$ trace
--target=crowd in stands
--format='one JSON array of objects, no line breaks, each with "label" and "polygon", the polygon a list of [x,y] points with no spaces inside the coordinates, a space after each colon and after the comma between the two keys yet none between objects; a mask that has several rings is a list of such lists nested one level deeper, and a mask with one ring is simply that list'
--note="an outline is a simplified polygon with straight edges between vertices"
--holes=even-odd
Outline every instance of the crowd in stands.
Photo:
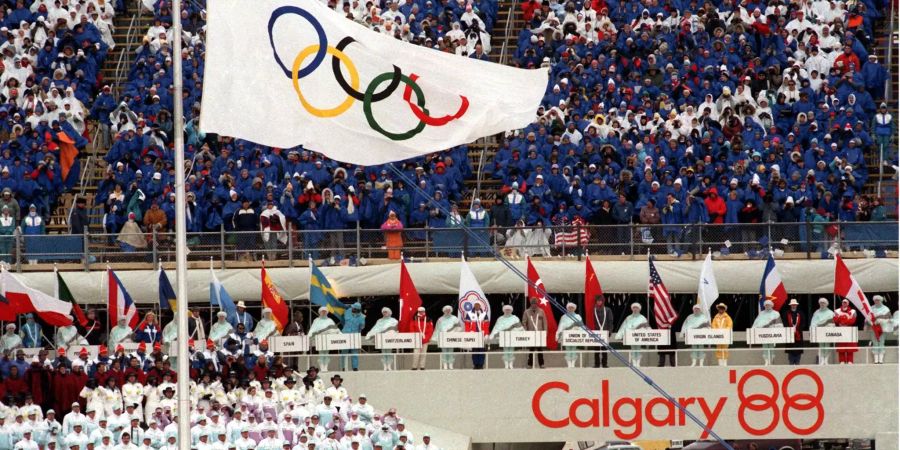
[{"label": "crowd in stands", "polygon": [[[156,16],[135,55],[119,99],[97,79],[98,68],[110,44],[111,5],[65,1],[49,6],[34,2],[30,16],[18,6],[6,19],[25,17],[25,28],[35,35],[65,23],[72,31],[57,39],[34,38],[49,44],[21,73],[35,72],[22,83],[41,84],[43,103],[17,91],[17,77],[7,78],[3,88],[18,96],[20,126],[4,148],[0,187],[7,188],[22,213],[33,203],[44,221],[64,186],[54,147],[58,129],[76,137],[76,147],[86,144],[81,136],[87,116],[98,122],[107,171],[94,200],[104,208],[103,230],[131,235],[174,229],[173,103],[182,100],[186,122],[186,157],[190,163],[187,231],[261,231],[367,229],[381,228],[393,211],[404,228],[548,226],[578,224],[673,224],[858,221],[885,220],[881,198],[861,194],[870,174],[866,158],[875,162],[882,147],[888,160],[896,159],[891,146],[894,123],[882,96],[888,73],[874,52],[874,25],[884,10],[882,0],[767,2],[721,0],[705,2],[525,1],[520,6],[526,25],[519,35],[514,64],[552,71],[547,93],[533,125],[507,135],[484,172],[503,183],[503,195],[485,207],[475,200],[466,216],[458,215],[454,204],[469,197],[464,180],[475,178],[466,145],[397,164],[403,179],[384,166],[361,167],[332,161],[306,148],[271,148],[235,138],[200,133],[198,126],[205,52],[205,2],[182,3],[184,91],[173,92],[170,3],[161,0],[141,3]],[[498,8],[496,0],[332,1],[327,4],[352,20],[402,40],[469,57],[486,59]],[[5,51],[27,56],[27,38],[11,24]],[[83,232],[89,220],[84,207],[73,213],[72,232]],[[681,241],[684,228],[673,226],[656,239]],[[304,237],[304,247],[317,246],[323,237]],[[140,246],[140,239],[120,239],[128,249]]]}]

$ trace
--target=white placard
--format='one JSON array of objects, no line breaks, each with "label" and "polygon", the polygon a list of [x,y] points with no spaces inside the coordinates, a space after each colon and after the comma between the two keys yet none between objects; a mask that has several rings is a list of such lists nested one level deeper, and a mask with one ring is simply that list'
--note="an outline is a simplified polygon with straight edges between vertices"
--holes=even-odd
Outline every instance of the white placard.
[{"label": "white placard", "polygon": [[854,343],[858,342],[858,329],[855,327],[814,327],[810,329],[810,341],[814,343]]},{"label": "white placard", "polygon": [[671,335],[670,330],[664,329],[645,329],[628,330],[625,332],[624,345],[629,346],[640,346],[644,345],[649,346],[662,346],[669,345],[671,340]]},{"label": "white placard", "polygon": [[477,332],[441,332],[439,340],[439,348],[464,349],[484,348],[484,337],[483,333]]},{"label": "white placard", "polygon": [[272,351],[278,353],[301,353],[308,352],[310,347],[308,336],[304,335],[297,336],[273,336],[268,339]]},{"label": "white placard", "polygon": [[21,349],[26,357],[27,358],[33,358],[33,357],[38,355],[41,350],[43,350],[44,349],[40,347],[37,347],[33,348],[21,348],[16,350],[16,352]]},{"label": "white placard", "polygon": [[794,342],[794,337],[793,328],[787,327],[769,327],[765,328],[749,328],[746,336],[747,338],[747,343],[752,345],[761,344],[788,344]]},{"label": "white placard", "polygon": [[120,344],[123,348],[126,354],[133,353],[131,352],[136,352],[140,344],[141,343],[135,342],[121,342]]},{"label": "white placard", "polygon": [[375,345],[376,349],[414,349],[421,348],[422,344],[422,333],[408,333],[388,332],[386,333],[380,333],[375,336]]},{"label": "white placard", "polygon": [[499,343],[501,347],[508,348],[521,348],[546,347],[546,331],[526,331],[507,331],[499,333]]},{"label": "white placard", "polygon": [[[601,343],[595,339],[585,331],[581,330],[567,330],[562,332],[562,338],[559,344],[566,346],[598,347],[602,347]],[[609,343],[609,332],[605,330],[592,330],[592,332],[605,342]]]},{"label": "white placard", "polygon": [[66,353],[68,358],[73,361],[78,358],[78,355],[82,348],[86,348],[88,351],[89,359],[97,359],[99,352],[99,346],[93,346],[91,345],[87,346],[75,345],[73,346],[69,346]]},{"label": "white placard", "polygon": [[731,329],[697,328],[699,329],[688,329],[684,334],[685,343],[688,345],[720,345],[724,344],[729,345],[733,343],[733,335]]},{"label": "white placard", "polygon": [[343,350],[359,349],[361,346],[361,337],[359,333],[330,333],[316,335],[314,339],[314,347],[320,351]]}]

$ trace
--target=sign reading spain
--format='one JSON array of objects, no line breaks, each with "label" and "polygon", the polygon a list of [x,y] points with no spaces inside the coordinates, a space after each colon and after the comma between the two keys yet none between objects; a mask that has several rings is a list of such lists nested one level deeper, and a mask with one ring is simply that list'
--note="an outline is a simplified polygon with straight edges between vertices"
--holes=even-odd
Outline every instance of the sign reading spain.
[{"label": "sign reading spain", "polygon": [[407,43],[369,29],[346,18],[317,1],[279,0],[220,0],[209,4],[207,66],[201,122],[202,131],[235,136],[278,148],[302,145],[339,161],[370,165],[410,158],[474,141],[480,137],[522,127],[532,122],[547,84],[547,71],[517,69]]}]

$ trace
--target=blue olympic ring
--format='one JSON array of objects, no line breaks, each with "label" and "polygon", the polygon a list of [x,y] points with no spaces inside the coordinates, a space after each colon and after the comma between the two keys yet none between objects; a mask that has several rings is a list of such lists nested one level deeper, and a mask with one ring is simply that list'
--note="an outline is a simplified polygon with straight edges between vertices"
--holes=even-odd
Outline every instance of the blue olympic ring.
[{"label": "blue olympic ring", "polygon": [[276,61],[288,78],[292,78],[292,70],[284,64],[278,55],[274,42],[273,28],[279,17],[286,14],[296,14],[307,20],[316,31],[318,39],[318,50],[309,65],[298,71],[297,76],[298,79],[306,77],[316,70],[323,61],[326,55],[328,42],[322,25],[307,11],[301,8],[293,6],[284,6],[276,9],[272,14],[268,23],[268,32],[270,40],[270,44]]}]

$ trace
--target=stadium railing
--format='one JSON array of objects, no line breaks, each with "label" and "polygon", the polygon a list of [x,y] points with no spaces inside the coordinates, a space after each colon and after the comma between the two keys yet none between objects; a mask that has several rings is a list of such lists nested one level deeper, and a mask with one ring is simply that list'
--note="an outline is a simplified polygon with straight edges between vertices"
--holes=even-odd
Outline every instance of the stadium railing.
[{"label": "stadium railing", "polygon": [[[409,228],[393,233],[378,229],[308,230],[289,229],[283,232],[228,231],[188,233],[189,261],[258,261],[263,259],[288,265],[303,265],[308,259],[327,260],[332,264],[366,264],[368,260],[398,260],[402,258],[425,261],[435,258],[458,258],[462,252],[468,257],[489,257],[494,249],[512,260],[527,256],[577,258],[588,254],[627,259],[643,258],[648,254],[698,259],[708,252],[740,258],[765,258],[770,253],[796,259],[821,259],[839,251],[861,251],[868,257],[884,257],[888,251],[896,252],[898,222],[826,222],[739,224],[672,224],[576,225],[499,228],[472,228],[479,238],[475,238],[460,228]],[[144,263],[169,262],[174,260],[174,234],[170,232],[150,232],[130,237],[140,245],[122,245],[122,234],[48,235],[0,235],[0,260],[21,271],[23,265],[55,262],[84,264],[87,270],[92,263]]]}]

